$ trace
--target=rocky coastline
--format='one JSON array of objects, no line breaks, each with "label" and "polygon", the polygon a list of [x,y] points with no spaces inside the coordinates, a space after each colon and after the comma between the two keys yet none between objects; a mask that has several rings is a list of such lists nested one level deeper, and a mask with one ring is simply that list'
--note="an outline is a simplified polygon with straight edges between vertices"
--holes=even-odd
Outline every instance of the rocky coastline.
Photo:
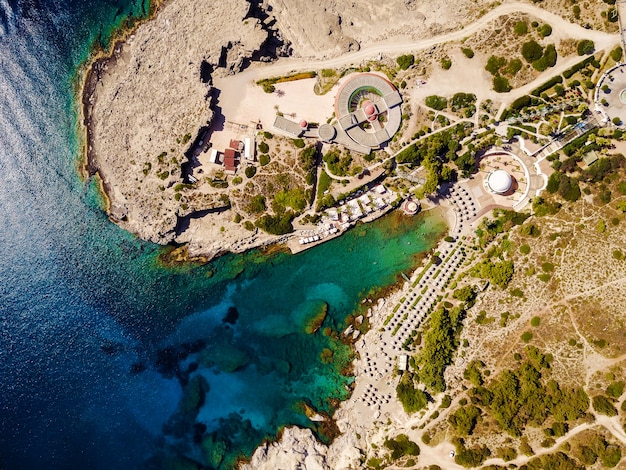
[{"label": "rocky coastline", "polygon": [[[106,210],[112,221],[140,238],[161,244],[186,245],[182,258],[207,261],[226,252],[238,252],[282,242],[286,239],[259,232],[248,232],[232,221],[228,202],[202,190],[190,189],[178,200],[176,186],[186,184],[180,170],[188,152],[196,144],[201,132],[214,124],[215,90],[212,85],[212,77],[237,73],[253,63],[271,61],[282,55],[319,58],[339,55],[387,37],[388,32],[371,30],[366,20],[374,21],[366,1],[353,2],[348,11],[338,12],[330,1],[308,6],[298,1],[288,2],[291,10],[310,11],[308,15],[291,15],[276,6],[274,1],[225,0],[218,9],[205,2],[170,0],[159,4],[151,18],[123,36],[109,53],[95,57],[85,76],[81,92],[86,139],[86,173],[99,179],[107,205]],[[333,417],[341,433],[330,446],[319,443],[309,429],[286,428],[278,442],[263,444],[242,468],[359,468],[363,456],[355,428],[354,406],[342,404]],[[423,26],[422,35],[438,28],[443,1],[430,6],[432,17],[415,9],[408,9],[404,1],[392,0],[397,13],[379,12],[378,20],[397,20],[393,35],[415,37],[409,25],[417,16]],[[211,217],[211,228],[180,230],[181,223],[197,216]],[[384,314],[385,301],[381,300],[370,313],[379,317]],[[365,339],[360,338],[356,352],[365,345]]]},{"label": "rocky coastline", "polygon": [[[112,221],[141,238],[160,244],[190,244],[189,252],[192,257],[212,258],[226,251],[239,252],[275,241],[275,237],[259,233],[245,233],[230,221],[229,199],[199,189],[187,191],[181,201],[177,189],[186,183],[181,168],[200,135],[212,125],[215,91],[211,84],[213,74],[231,74],[243,70],[252,60],[271,61],[284,45],[275,33],[255,15],[263,17],[263,11],[244,0],[233,0],[220,9],[183,2],[162,2],[154,11],[150,18],[131,31],[124,32],[109,53],[99,53],[86,73],[81,91],[86,155],[84,171],[99,180],[106,203],[106,210]],[[207,216],[215,218],[221,233],[183,234],[191,218]],[[215,28],[198,35],[190,33],[203,26],[198,17]]]}]

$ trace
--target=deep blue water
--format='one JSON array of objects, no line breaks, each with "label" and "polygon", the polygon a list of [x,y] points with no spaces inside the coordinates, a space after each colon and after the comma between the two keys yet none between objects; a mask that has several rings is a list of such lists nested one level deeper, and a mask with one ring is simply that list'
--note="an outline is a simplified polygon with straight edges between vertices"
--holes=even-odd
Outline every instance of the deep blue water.
[{"label": "deep blue water", "polygon": [[[59,468],[161,468],[181,460],[228,465],[237,454],[249,454],[264,436],[272,436],[284,424],[310,425],[298,404],[304,400],[320,410],[332,412],[331,399],[345,399],[350,378],[339,373],[349,360],[349,349],[320,332],[306,335],[304,325],[322,301],[330,305],[325,327],[343,329],[343,320],[373,288],[394,282],[398,273],[410,269],[415,254],[429,247],[444,228],[436,218],[407,221],[394,216],[298,256],[250,254],[224,257],[207,267],[164,268],[157,260],[162,248],[140,241],[111,224],[101,209],[95,186],[79,179],[75,89],[78,69],[96,43],[107,44],[111,31],[129,16],[145,14],[149,1],[0,0],[0,469]],[[193,387],[201,376],[208,385],[208,392],[194,401]],[[336,354],[330,365],[318,359],[325,346]],[[229,308],[237,308],[233,323],[223,322]],[[194,404],[192,413],[180,413],[190,403]]]}]

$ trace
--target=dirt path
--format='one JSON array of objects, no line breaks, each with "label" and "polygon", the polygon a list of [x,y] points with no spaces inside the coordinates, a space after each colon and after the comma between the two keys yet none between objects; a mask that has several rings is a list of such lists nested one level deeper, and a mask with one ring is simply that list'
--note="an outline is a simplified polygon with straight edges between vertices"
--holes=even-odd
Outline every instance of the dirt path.
[{"label": "dirt path", "polygon": [[[461,29],[437,36],[409,42],[399,38],[391,38],[378,44],[365,47],[359,51],[324,60],[295,58],[282,58],[272,63],[253,63],[251,67],[239,74],[215,79],[214,84],[221,92],[219,100],[224,115],[241,114],[239,109],[244,98],[251,93],[260,99],[255,92],[258,87],[253,84],[260,78],[285,75],[297,71],[307,71],[328,68],[334,69],[374,59],[381,54],[396,55],[426,49],[445,42],[458,41],[479,31],[500,16],[516,13],[524,13],[538,17],[551,24],[555,34],[576,39],[588,38],[594,41],[597,50],[603,50],[619,42],[619,35],[606,33],[585,29],[541,8],[527,3],[515,2],[498,6],[476,21]],[[471,66],[477,68],[472,75],[471,83],[464,83],[465,87],[470,86],[481,100],[489,98],[502,102],[500,109],[504,109],[510,102],[534,89],[549,77],[559,74],[582,59],[575,55],[564,59],[559,57],[556,66],[547,70],[531,82],[508,93],[499,94],[492,90],[490,82],[482,77],[484,64],[477,62]],[[414,93],[417,99],[423,94],[441,93],[442,88],[450,88],[443,83],[432,83]],[[446,83],[454,78],[449,74],[444,76]],[[328,95],[332,100],[332,90]],[[466,76],[472,71],[466,70]],[[296,93],[300,98],[304,95]]]}]

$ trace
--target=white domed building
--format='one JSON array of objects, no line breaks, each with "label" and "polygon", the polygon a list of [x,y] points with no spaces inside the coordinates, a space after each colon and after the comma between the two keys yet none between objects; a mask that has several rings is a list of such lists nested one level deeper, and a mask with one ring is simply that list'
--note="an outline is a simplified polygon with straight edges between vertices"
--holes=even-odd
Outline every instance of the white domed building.
[{"label": "white domed building", "polygon": [[495,194],[505,194],[509,192],[513,186],[513,178],[506,170],[498,169],[491,172],[488,176],[486,180],[486,185],[489,191]]}]

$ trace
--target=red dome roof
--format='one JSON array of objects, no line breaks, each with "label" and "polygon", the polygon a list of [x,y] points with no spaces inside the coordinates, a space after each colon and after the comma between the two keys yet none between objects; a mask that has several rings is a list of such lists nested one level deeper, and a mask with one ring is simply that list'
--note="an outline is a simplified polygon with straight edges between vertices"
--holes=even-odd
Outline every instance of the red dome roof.
[{"label": "red dome roof", "polygon": [[308,124],[306,120],[301,120],[300,123],[299,122],[301,128],[303,128],[303,129],[308,127]]},{"label": "red dome roof", "polygon": [[371,116],[371,115],[375,114],[376,110],[373,104],[369,103],[364,107],[364,111],[367,116]]}]

